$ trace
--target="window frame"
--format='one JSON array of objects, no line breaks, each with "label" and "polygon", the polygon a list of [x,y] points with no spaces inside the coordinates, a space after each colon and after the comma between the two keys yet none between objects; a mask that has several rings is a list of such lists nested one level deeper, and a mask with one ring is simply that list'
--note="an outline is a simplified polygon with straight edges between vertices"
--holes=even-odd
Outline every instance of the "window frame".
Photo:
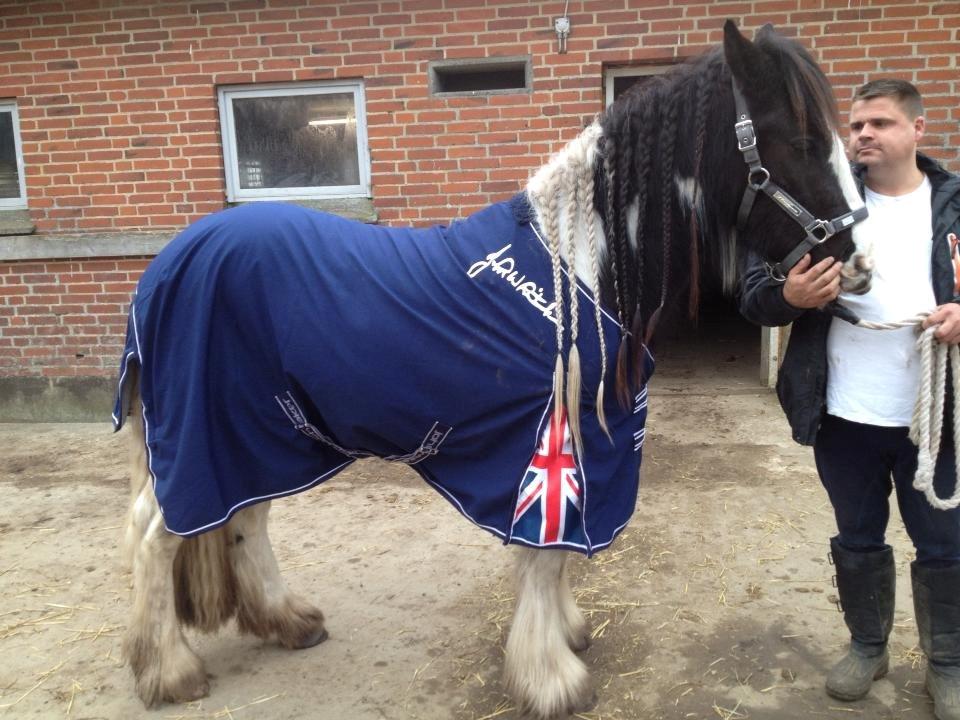
[{"label": "window frame", "polygon": [[[221,143],[223,151],[227,198],[229,202],[263,201],[300,199],[315,200],[334,198],[362,197],[369,198],[371,190],[369,153],[365,103],[364,85],[362,80],[344,81],[281,83],[223,86],[217,88],[221,125]],[[250,189],[241,187],[240,182],[233,104],[232,99],[339,94],[351,92],[354,98],[357,129],[357,158],[359,170],[359,184],[346,186],[315,186]]]},{"label": "window frame", "polygon": [[605,107],[609,107],[614,101],[614,79],[618,77],[649,76],[660,75],[666,72],[676,65],[678,61],[662,63],[611,67],[604,68],[604,97]]},{"label": "window frame", "polygon": [[28,205],[25,178],[25,168],[20,130],[18,109],[15,101],[7,100],[0,100],[0,112],[7,112],[11,113],[17,169],[19,194],[18,198],[0,198],[0,210],[8,210],[27,209]]},{"label": "window frame", "polygon": [[[431,97],[440,98],[469,97],[478,97],[483,96],[533,94],[533,72],[532,57],[528,55],[515,56],[449,59],[430,61],[428,65],[428,91]],[[450,91],[440,90],[442,82],[441,76],[445,74],[455,74],[459,72],[481,72],[485,70],[491,71],[508,70],[523,71],[524,83],[523,87]]]}]

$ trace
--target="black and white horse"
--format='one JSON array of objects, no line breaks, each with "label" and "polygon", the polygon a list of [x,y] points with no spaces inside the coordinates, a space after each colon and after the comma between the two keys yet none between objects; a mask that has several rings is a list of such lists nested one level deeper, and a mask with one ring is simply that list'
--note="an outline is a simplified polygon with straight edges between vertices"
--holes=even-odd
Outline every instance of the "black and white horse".
[{"label": "black and white horse", "polygon": [[[663,310],[687,299],[695,309],[700,268],[716,273],[731,287],[740,253],[751,251],[765,258],[773,273],[784,273],[806,253],[844,260],[843,289],[863,293],[870,285],[869,261],[855,251],[854,226],[864,213],[837,134],[837,113],[828,81],[801,46],[765,28],[750,42],[728,21],[722,46],[628,93],[533,176],[524,195],[443,229],[375,229],[280,205],[231,210],[200,220],[170,245],[147,271],[132,305],[115,422],[132,424],[132,504],[125,538],[133,569],[133,613],[123,647],[145,705],[202,698],[209,690],[205,666],[184,640],[183,624],[211,632],[235,616],[240,629],[296,649],[315,645],[327,637],[322,612],[287,590],[267,537],[268,500],[320,483],[357,457],[374,454],[409,463],[471,519],[519,547],[516,610],[506,647],[505,682],[521,709],[540,719],[585,709],[592,697],[586,666],[576,653],[588,643],[589,629],[567,585],[564,550],[599,551],[623,528],[635,502],[650,342]],[[484,501],[469,505],[486,474],[506,508]],[[495,344],[524,336],[515,357]],[[338,319],[336,335],[325,335],[316,319]],[[536,474],[556,474],[555,500]],[[449,368],[477,373],[457,382]],[[538,501],[544,509],[532,524],[527,521]],[[478,308],[486,294],[501,305]],[[365,418],[344,420],[346,412],[362,410]],[[507,407],[501,426],[493,402]],[[271,469],[286,478],[272,486]],[[372,401],[358,393],[376,386]],[[496,435],[497,452],[483,444]],[[386,306],[368,308],[381,295]]]}]

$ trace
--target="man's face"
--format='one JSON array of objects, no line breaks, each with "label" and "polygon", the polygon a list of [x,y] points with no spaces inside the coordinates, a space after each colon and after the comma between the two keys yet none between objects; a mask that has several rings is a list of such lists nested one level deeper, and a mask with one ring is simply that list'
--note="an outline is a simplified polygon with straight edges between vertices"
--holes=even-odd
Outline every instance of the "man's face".
[{"label": "man's face", "polygon": [[848,147],[850,159],[870,167],[896,167],[906,163],[913,164],[918,141],[923,135],[925,124],[923,116],[911,119],[893,98],[879,97],[854,102],[850,114],[850,132]]}]

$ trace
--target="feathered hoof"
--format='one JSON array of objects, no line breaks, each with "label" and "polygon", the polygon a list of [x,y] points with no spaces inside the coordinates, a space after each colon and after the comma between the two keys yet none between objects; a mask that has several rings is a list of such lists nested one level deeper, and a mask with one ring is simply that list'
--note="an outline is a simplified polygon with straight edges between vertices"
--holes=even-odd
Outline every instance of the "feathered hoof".
[{"label": "feathered hoof", "polygon": [[168,654],[162,663],[157,657],[153,662],[133,666],[137,693],[146,708],[152,708],[164,703],[183,703],[197,700],[207,696],[210,688],[209,681],[202,661],[188,648],[184,647],[181,652],[175,651]]},{"label": "feathered hoof", "polygon": [[595,690],[591,689],[586,698],[585,703],[581,706],[574,708],[573,712],[580,714],[589,712],[595,709],[598,703],[599,699],[597,692]]},{"label": "feathered hoof", "polygon": [[590,712],[595,708],[598,702],[598,696],[595,690],[588,688],[583,694],[583,696],[574,701],[570,701],[566,706],[559,710],[549,711],[545,715],[543,709],[537,709],[531,706],[526,706],[523,712],[523,717],[528,720],[565,720],[573,716]]},{"label": "feathered hoof", "polygon": [[572,633],[568,640],[569,647],[576,653],[580,653],[586,651],[592,643],[591,631],[589,627],[585,625],[582,628]]},{"label": "feathered hoof", "polygon": [[162,701],[170,703],[177,704],[199,700],[209,695],[210,689],[209,681],[204,671],[202,676],[183,677],[176,683],[166,689],[162,696]]},{"label": "feathered hoof", "polygon": [[592,687],[588,687],[584,695],[577,704],[573,705],[568,711],[568,715],[578,715],[590,712],[595,708],[599,700],[597,692]]},{"label": "feathered hoof", "polygon": [[292,647],[292,649],[305,649],[316,646],[328,639],[329,635],[325,628],[321,627],[320,629],[304,639],[301,643]]},{"label": "feathered hoof", "polygon": [[283,646],[289,649],[304,649],[315,646],[328,638],[323,613],[317,608],[295,596],[290,596],[287,601],[283,610],[274,618],[276,635],[279,641]]},{"label": "feathered hoof", "polygon": [[508,673],[508,687],[524,717],[533,720],[560,720],[574,714],[591,710],[597,704],[597,696],[590,682],[589,674],[581,661],[571,653],[566,661],[561,661],[545,672],[534,675],[519,676]]}]

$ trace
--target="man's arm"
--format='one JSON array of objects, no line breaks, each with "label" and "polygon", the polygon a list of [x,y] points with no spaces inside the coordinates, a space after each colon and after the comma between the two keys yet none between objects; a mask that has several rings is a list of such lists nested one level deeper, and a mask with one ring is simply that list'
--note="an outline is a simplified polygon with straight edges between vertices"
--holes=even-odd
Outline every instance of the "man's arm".
[{"label": "man's arm", "polygon": [[756,324],[766,326],[782,326],[791,323],[806,310],[823,306],[838,297],[841,263],[828,257],[811,267],[811,259],[808,253],[789,272],[785,281],[781,283],[770,278],[761,260],[753,255],[741,279],[739,297],[740,312],[748,320]]}]

